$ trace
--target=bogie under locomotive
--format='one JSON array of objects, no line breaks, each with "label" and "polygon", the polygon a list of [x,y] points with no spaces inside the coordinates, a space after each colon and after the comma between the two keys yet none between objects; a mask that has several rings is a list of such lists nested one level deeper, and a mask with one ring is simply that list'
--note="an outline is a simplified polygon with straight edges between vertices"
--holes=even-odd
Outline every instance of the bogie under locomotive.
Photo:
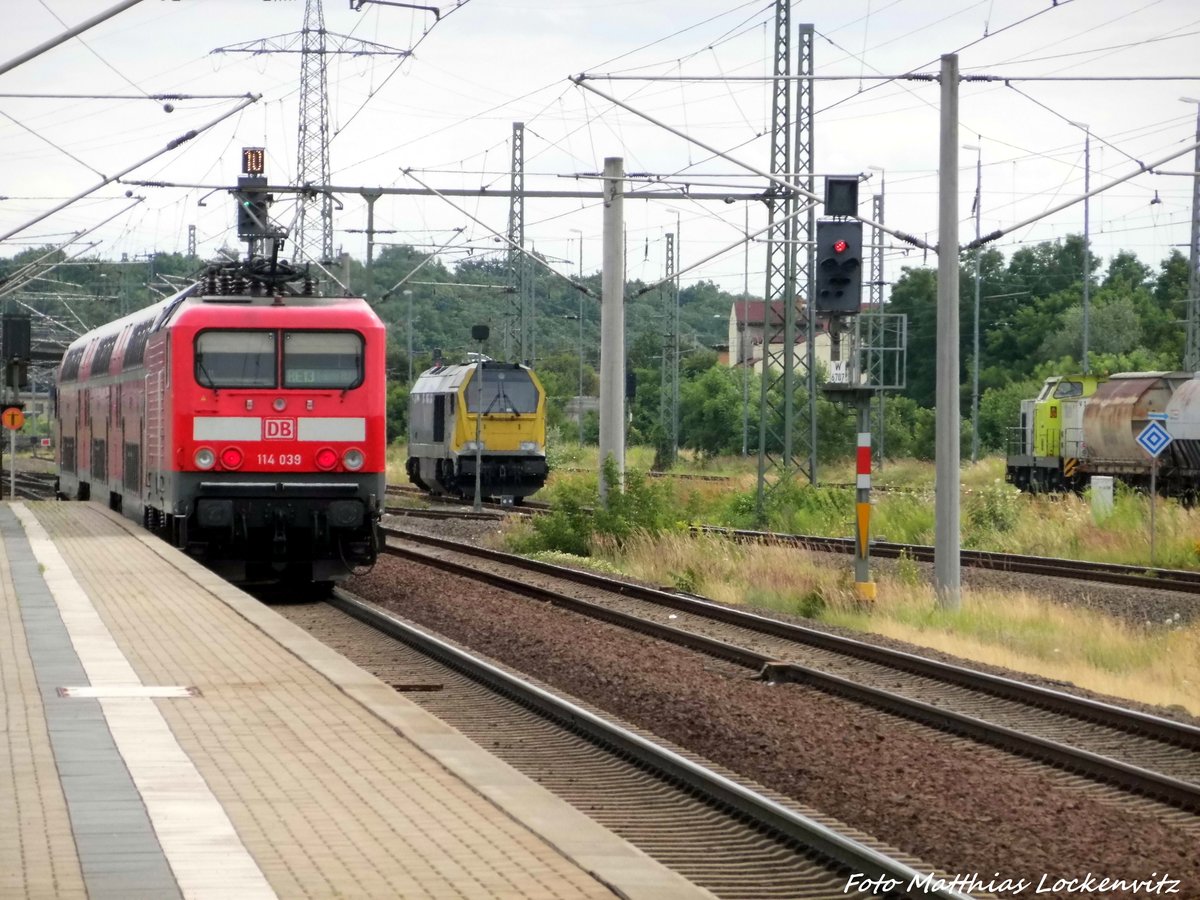
[{"label": "bogie under locomotive", "polygon": [[385,494],[385,337],[383,325],[362,299],[284,295],[280,285],[266,286],[229,267],[214,267],[203,281],[163,301],[82,336],[68,348],[57,377],[56,417],[60,497],[98,500],[151,529],[233,580],[330,583],[344,578],[356,566],[373,562],[380,544],[378,525]]},{"label": "bogie under locomotive", "polygon": [[[548,474],[545,452],[545,393],[535,374],[526,366],[481,359],[466,364],[434,366],[419,375],[410,394],[407,472],[412,483],[433,493],[464,497],[474,495],[477,456],[482,497],[508,498],[518,502],[543,487]],[[479,436],[478,454],[476,440],[477,428]]]}]

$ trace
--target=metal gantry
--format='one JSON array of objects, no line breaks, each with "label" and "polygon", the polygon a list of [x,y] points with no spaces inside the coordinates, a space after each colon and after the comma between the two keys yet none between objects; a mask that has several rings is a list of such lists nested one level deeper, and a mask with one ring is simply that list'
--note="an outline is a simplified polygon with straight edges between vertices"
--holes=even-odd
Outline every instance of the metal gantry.
[{"label": "metal gantry", "polygon": [[[882,316],[883,310],[885,281],[884,276],[884,232],[878,226],[871,229],[871,262],[869,292],[870,309],[869,316]],[[875,422],[872,432],[874,436],[877,464],[883,466],[885,454],[885,420],[886,406],[885,391],[881,390],[877,394],[877,401],[875,409]],[[884,177],[881,176],[880,192],[872,196],[872,220],[880,225],[884,224],[885,208]],[[883,373],[872,368],[876,361],[882,367],[882,358],[868,354],[866,358],[867,383],[883,384]]]},{"label": "metal gantry", "polygon": [[[812,304],[803,302],[805,343],[801,354],[796,351],[797,307],[801,305],[800,286],[808,297],[812,267],[811,237],[815,229],[815,208],[810,206],[808,213],[799,215],[801,198],[791,191],[777,191],[768,201],[767,259],[764,316],[762,392],[760,398],[759,458],[756,509],[759,519],[764,518],[767,495],[800,472],[814,483],[816,478],[815,368],[813,362],[815,326]],[[775,7],[775,47],[773,76],[771,174],[786,179],[813,194],[813,93],[811,77],[813,73],[813,25],[805,24],[797,28],[797,81],[792,79],[792,30],[789,0],[777,0]],[[807,388],[807,401],[797,411],[795,393],[798,378]]]}]

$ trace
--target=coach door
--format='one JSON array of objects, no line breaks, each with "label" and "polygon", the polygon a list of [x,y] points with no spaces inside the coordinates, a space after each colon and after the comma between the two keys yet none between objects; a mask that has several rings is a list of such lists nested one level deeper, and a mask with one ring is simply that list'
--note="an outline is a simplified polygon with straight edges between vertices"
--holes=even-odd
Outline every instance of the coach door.
[{"label": "coach door", "polygon": [[164,374],[166,362],[166,341],[158,340],[148,344],[145,354],[146,367],[143,418],[144,422],[144,458],[142,462],[145,472],[146,498],[161,500],[164,486],[162,468],[164,429]]}]

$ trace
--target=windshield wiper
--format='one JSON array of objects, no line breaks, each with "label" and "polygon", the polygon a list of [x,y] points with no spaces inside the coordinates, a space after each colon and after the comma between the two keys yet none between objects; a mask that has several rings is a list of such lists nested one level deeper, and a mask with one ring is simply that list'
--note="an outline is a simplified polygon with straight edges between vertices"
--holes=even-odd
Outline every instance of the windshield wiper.
[{"label": "windshield wiper", "polygon": [[203,357],[203,353],[198,352],[195,356],[197,366],[203,376],[208,382],[207,386],[213,390],[215,396],[219,395],[219,388],[215,385],[214,380],[204,364]]}]

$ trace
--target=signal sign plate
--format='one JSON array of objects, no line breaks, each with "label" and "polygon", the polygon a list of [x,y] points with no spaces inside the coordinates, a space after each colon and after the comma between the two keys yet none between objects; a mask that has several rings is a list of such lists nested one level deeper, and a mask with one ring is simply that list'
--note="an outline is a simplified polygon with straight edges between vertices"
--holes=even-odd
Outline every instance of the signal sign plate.
[{"label": "signal sign plate", "polygon": [[1140,446],[1152,457],[1157,458],[1166,447],[1172,442],[1173,438],[1158,420],[1151,420],[1141,432],[1137,435],[1136,439]]},{"label": "signal sign plate", "polygon": [[0,420],[5,428],[12,430],[20,430],[24,424],[24,414],[18,407],[8,407],[0,415]]}]

